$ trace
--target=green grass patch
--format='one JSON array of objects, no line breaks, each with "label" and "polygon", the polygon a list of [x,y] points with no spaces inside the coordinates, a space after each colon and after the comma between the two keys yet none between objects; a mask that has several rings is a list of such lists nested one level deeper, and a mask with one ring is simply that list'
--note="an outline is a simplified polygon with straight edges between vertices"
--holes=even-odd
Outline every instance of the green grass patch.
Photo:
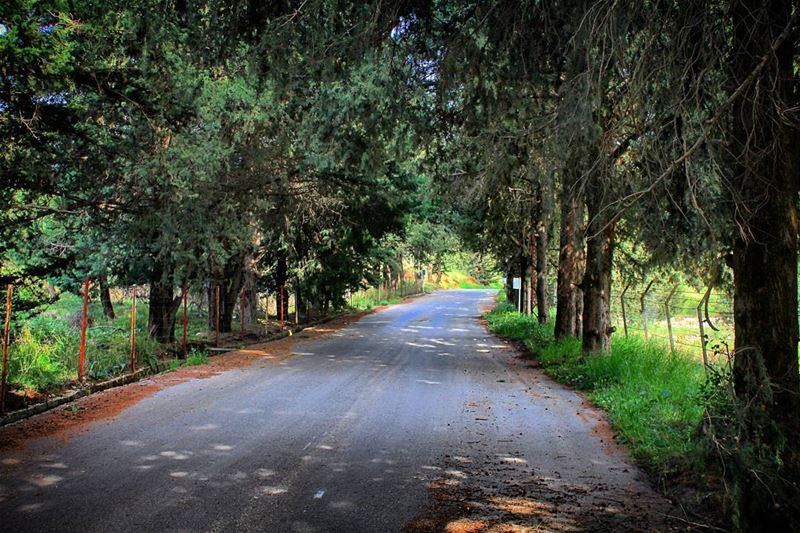
[{"label": "green grass patch", "polygon": [[[82,297],[65,292],[58,301],[50,305],[39,314],[27,319],[15,327],[9,352],[9,382],[20,387],[41,391],[54,389],[77,379],[80,344],[80,316],[82,305]],[[99,302],[90,302],[85,369],[87,378],[94,380],[105,380],[128,371],[130,363],[130,335],[131,301],[115,302],[116,319],[108,319],[104,316]],[[160,345],[147,335],[147,302],[139,300],[137,304],[136,337],[137,365],[148,364],[159,355]],[[195,340],[205,328],[205,322],[202,317],[189,316],[189,336]]]},{"label": "green grass patch", "polygon": [[676,463],[699,461],[702,454],[693,435],[701,419],[704,409],[700,394],[705,378],[703,367],[692,355],[671,352],[668,346],[634,337],[628,338],[617,336],[612,340],[612,350],[607,354],[585,355],[577,338],[555,342],[550,327],[540,325],[531,317],[516,312],[511,304],[503,302],[485,316],[492,331],[500,335],[521,341],[536,355],[547,372],[559,381],[586,392],[589,399],[608,413],[623,442],[627,444],[636,459],[648,469],[664,472]]}]

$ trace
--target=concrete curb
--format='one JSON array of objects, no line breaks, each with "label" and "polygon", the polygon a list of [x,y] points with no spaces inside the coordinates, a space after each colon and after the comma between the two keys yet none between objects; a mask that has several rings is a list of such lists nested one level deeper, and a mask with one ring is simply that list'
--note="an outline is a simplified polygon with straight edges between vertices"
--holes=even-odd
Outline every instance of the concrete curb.
[{"label": "concrete curb", "polygon": [[[5,426],[48,411],[65,404],[94,393],[129,384],[140,380],[150,375],[163,373],[163,371],[154,373],[149,367],[143,367],[132,373],[124,374],[111,379],[74,390],[58,397],[52,398],[44,402],[11,412],[0,419],[0,427]],[[254,343],[251,346],[273,342],[282,339],[311,327],[329,322],[336,319],[359,313],[341,313],[322,318],[307,324],[298,325]],[[208,357],[215,357],[224,353],[229,353],[241,348],[231,348],[229,352],[210,353]],[[418,295],[419,294],[405,296],[401,301]]]}]

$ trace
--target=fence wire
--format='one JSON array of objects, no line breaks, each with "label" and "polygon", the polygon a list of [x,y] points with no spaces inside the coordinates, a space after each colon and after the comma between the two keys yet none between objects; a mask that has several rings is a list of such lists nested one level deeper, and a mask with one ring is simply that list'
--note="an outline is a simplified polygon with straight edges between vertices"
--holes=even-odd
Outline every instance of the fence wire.
[{"label": "fence wire", "polygon": [[713,361],[714,354],[726,346],[733,347],[734,333],[732,296],[721,289],[699,290],[693,288],[654,281],[645,283],[629,284],[624,283],[612,294],[611,306],[612,322],[617,332],[627,336],[639,336],[663,343],[674,351],[685,352],[703,359],[707,363]]}]

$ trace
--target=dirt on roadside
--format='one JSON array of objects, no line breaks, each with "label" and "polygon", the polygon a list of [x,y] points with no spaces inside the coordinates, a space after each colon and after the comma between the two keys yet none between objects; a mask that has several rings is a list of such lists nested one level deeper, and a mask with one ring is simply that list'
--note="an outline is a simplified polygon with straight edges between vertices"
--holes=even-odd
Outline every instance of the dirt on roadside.
[{"label": "dirt on roadside", "polygon": [[335,332],[379,308],[365,312],[341,317],[320,325],[307,328],[298,333],[277,341],[254,345],[243,349],[212,357],[207,364],[180,368],[176,371],[158,374],[137,382],[93,394],[52,410],[4,427],[0,427],[0,451],[20,451],[32,440],[45,437],[54,437],[66,439],[89,424],[97,421],[114,418],[125,410],[161,390],[194,379],[205,379],[235,368],[244,368],[265,360],[278,363],[292,356],[295,344],[300,340],[320,338]]}]

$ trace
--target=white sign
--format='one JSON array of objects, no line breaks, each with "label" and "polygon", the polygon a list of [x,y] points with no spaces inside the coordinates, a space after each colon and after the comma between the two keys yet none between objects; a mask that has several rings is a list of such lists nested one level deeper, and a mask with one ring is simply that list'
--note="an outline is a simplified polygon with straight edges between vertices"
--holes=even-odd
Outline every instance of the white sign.
[{"label": "white sign", "polygon": [[513,278],[512,287],[513,289],[517,290],[521,289],[521,278],[517,277],[516,277]]}]

